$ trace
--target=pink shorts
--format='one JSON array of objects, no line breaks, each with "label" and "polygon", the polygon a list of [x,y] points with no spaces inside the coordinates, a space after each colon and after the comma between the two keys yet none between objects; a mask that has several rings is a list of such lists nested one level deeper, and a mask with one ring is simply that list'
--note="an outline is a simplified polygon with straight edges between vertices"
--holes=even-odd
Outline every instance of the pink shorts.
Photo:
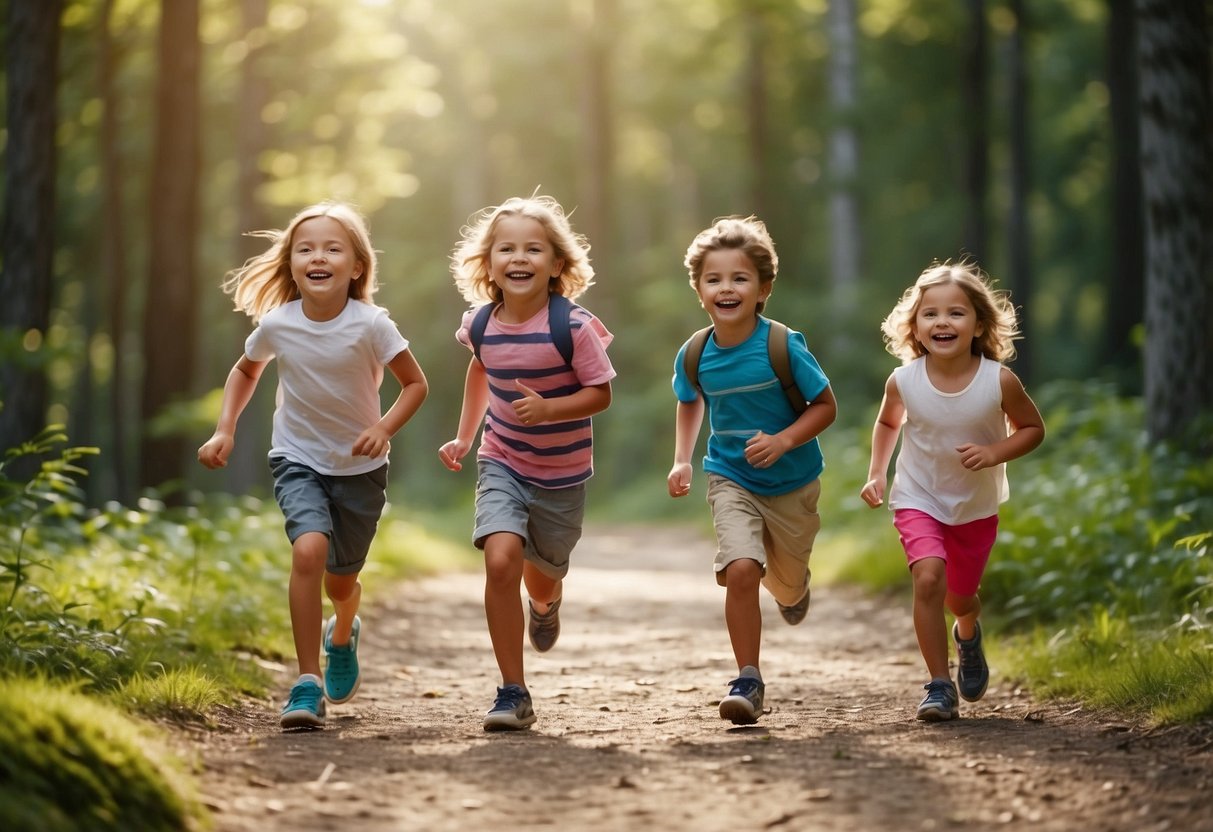
[{"label": "pink shorts", "polygon": [[937,520],[924,512],[913,509],[899,509],[894,512],[894,525],[897,530],[909,564],[925,558],[933,557],[943,559],[946,565],[947,590],[956,595],[976,595],[997,534],[998,514],[960,525],[948,525]]}]

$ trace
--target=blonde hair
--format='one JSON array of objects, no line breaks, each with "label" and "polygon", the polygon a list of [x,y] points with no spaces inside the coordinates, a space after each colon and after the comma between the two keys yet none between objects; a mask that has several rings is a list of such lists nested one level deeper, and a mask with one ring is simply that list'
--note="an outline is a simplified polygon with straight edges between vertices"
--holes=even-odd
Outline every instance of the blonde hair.
[{"label": "blonde hair", "polygon": [[267,238],[272,242],[266,251],[249,259],[243,266],[228,273],[222,285],[224,291],[233,296],[235,308],[246,313],[256,322],[271,310],[301,297],[291,273],[291,246],[294,235],[302,222],[319,217],[330,217],[341,224],[349,236],[355,258],[362,268],[359,278],[349,283],[349,298],[371,302],[376,289],[376,251],[372,248],[366,219],[348,203],[325,201],[310,206],[297,213],[285,230],[264,230],[249,232],[249,236]]},{"label": "blonde hair", "polygon": [[535,220],[543,226],[556,258],[565,261],[561,273],[551,278],[550,290],[573,300],[586,291],[593,283],[594,272],[588,257],[590,247],[585,237],[574,232],[567,216],[558,201],[549,196],[533,195],[527,198],[513,197],[498,206],[491,206],[475,213],[461,230],[461,240],[457,243],[451,256],[451,268],[457,288],[470,304],[489,302],[498,303],[503,299],[501,289],[492,281],[489,269],[490,252],[497,227],[504,217],[518,216]]},{"label": "blonde hair", "polygon": [[[755,267],[761,285],[766,285],[776,280],[778,269],[778,259],[773,241],[764,223],[752,215],[747,217],[731,216],[717,219],[712,226],[698,233],[688,248],[684,260],[689,276],[690,285],[698,291],[705,259],[710,252],[726,249],[736,249],[744,253]],[[763,312],[765,303],[760,301],[757,306],[757,313]]]},{"label": "blonde hair", "polygon": [[982,333],[973,339],[972,352],[994,360],[1005,361],[1015,357],[1013,340],[1020,337],[1016,313],[1008,292],[994,289],[988,277],[974,263],[963,261],[958,263],[936,263],[922,272],[913,285],[904,292],[901,298],[881,324],[881,328],[887,351],[907,363],[926,354],[926,349],[914,335],[915,321],[926,290],[941,285],[955,285],[963,290],[974,308]]}]

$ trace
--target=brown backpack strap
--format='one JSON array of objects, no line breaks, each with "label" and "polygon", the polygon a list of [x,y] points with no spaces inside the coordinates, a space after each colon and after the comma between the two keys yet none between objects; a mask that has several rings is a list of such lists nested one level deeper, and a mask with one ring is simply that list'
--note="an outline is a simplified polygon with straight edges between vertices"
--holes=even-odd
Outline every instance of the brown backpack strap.
[{"label": "brown backpack strap", "polygon": [[789,330],[787,326],[775,320],[770,320],[768,347],[769,359],[779,382],[793,409],[798,415],[807,409],[807,403],[796,385],[791,369],[788,345]]},{"label": "brown backpack strap", "polygon": [[685,374],[693,387],[702,395],[702,391],[698,379],[698,372],[700,360],[708,339],[712,334],[714,327],[708,326],[694,333],[686,343],[683,365]]}]

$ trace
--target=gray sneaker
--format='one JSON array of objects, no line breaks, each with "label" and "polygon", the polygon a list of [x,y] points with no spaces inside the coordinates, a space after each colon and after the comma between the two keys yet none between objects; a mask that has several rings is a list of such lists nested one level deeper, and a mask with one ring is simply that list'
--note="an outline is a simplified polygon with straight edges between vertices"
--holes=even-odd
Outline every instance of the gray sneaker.
[{"label": "gray sneaker", "polygon": [[525,729],[536,721],[536,716],[533,710],[531,697],[526,689],[519,685],[512,684],[497,688],[497,697],[492,708],[487,713],[483,722],[484,731],[502,731]]},{"label": "gray sneaker", "polygon": [[945,721],[959,718],[957,689],[950,679],[933,679],[923,687],[928,691],[917,710],[917,719],[930,722]]},{"label": "gray sneaker", "polygon": [[972,702],[980,700],[986,692],[989,679],[989,670],[982,647],[982,633],[980,622],[975,622],[975,633],[972,639],[963,640],[959,637],[957,624],[953,624],[952,635],[957,648],[958,658],[957,680],[960,696],[967,701]]},{"label": "gray sneaker", "polygon": [[789,606],[785,606],[776,602],[784,621],[790,625],[798,625],[805,617],[810,605],[811,592],[810,588],[806,585],[805,593],[801,600],[794,604]]},{"label": "gray sneaker", "polygon": [[560,633],[559,609],[562,599],[558,598],[551,602],[547,612],[541,615],[536,613],[532,604],[528,598],[528,637],[535,650],[539,652],[547,652],[555,645]]},{"label": "gray sneaker", "polygon": [[754,669],[747,666],[739,677],[731,681],[729,694],[719,702],[720,717],[730,721],[736,725],[753,725],[763,713],[763,703],[765,686],[762,680],[755,675],[745,675],[745,671]]}]

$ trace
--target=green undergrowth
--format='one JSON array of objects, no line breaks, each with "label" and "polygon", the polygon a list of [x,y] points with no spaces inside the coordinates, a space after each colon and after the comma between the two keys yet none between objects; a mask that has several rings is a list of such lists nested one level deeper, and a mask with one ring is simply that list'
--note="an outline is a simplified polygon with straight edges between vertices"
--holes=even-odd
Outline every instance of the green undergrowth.
[{"label": "green undergrowth", "polygon": [[0,829],[48,832],[128,832],[135,829],[151,832],[203,829],[210,826],[187,777],[146,726],[139,725],[113,706],[65,686],[32,679],[0,680],[0,698],[4,703],[4,717],[0,722]]}]

